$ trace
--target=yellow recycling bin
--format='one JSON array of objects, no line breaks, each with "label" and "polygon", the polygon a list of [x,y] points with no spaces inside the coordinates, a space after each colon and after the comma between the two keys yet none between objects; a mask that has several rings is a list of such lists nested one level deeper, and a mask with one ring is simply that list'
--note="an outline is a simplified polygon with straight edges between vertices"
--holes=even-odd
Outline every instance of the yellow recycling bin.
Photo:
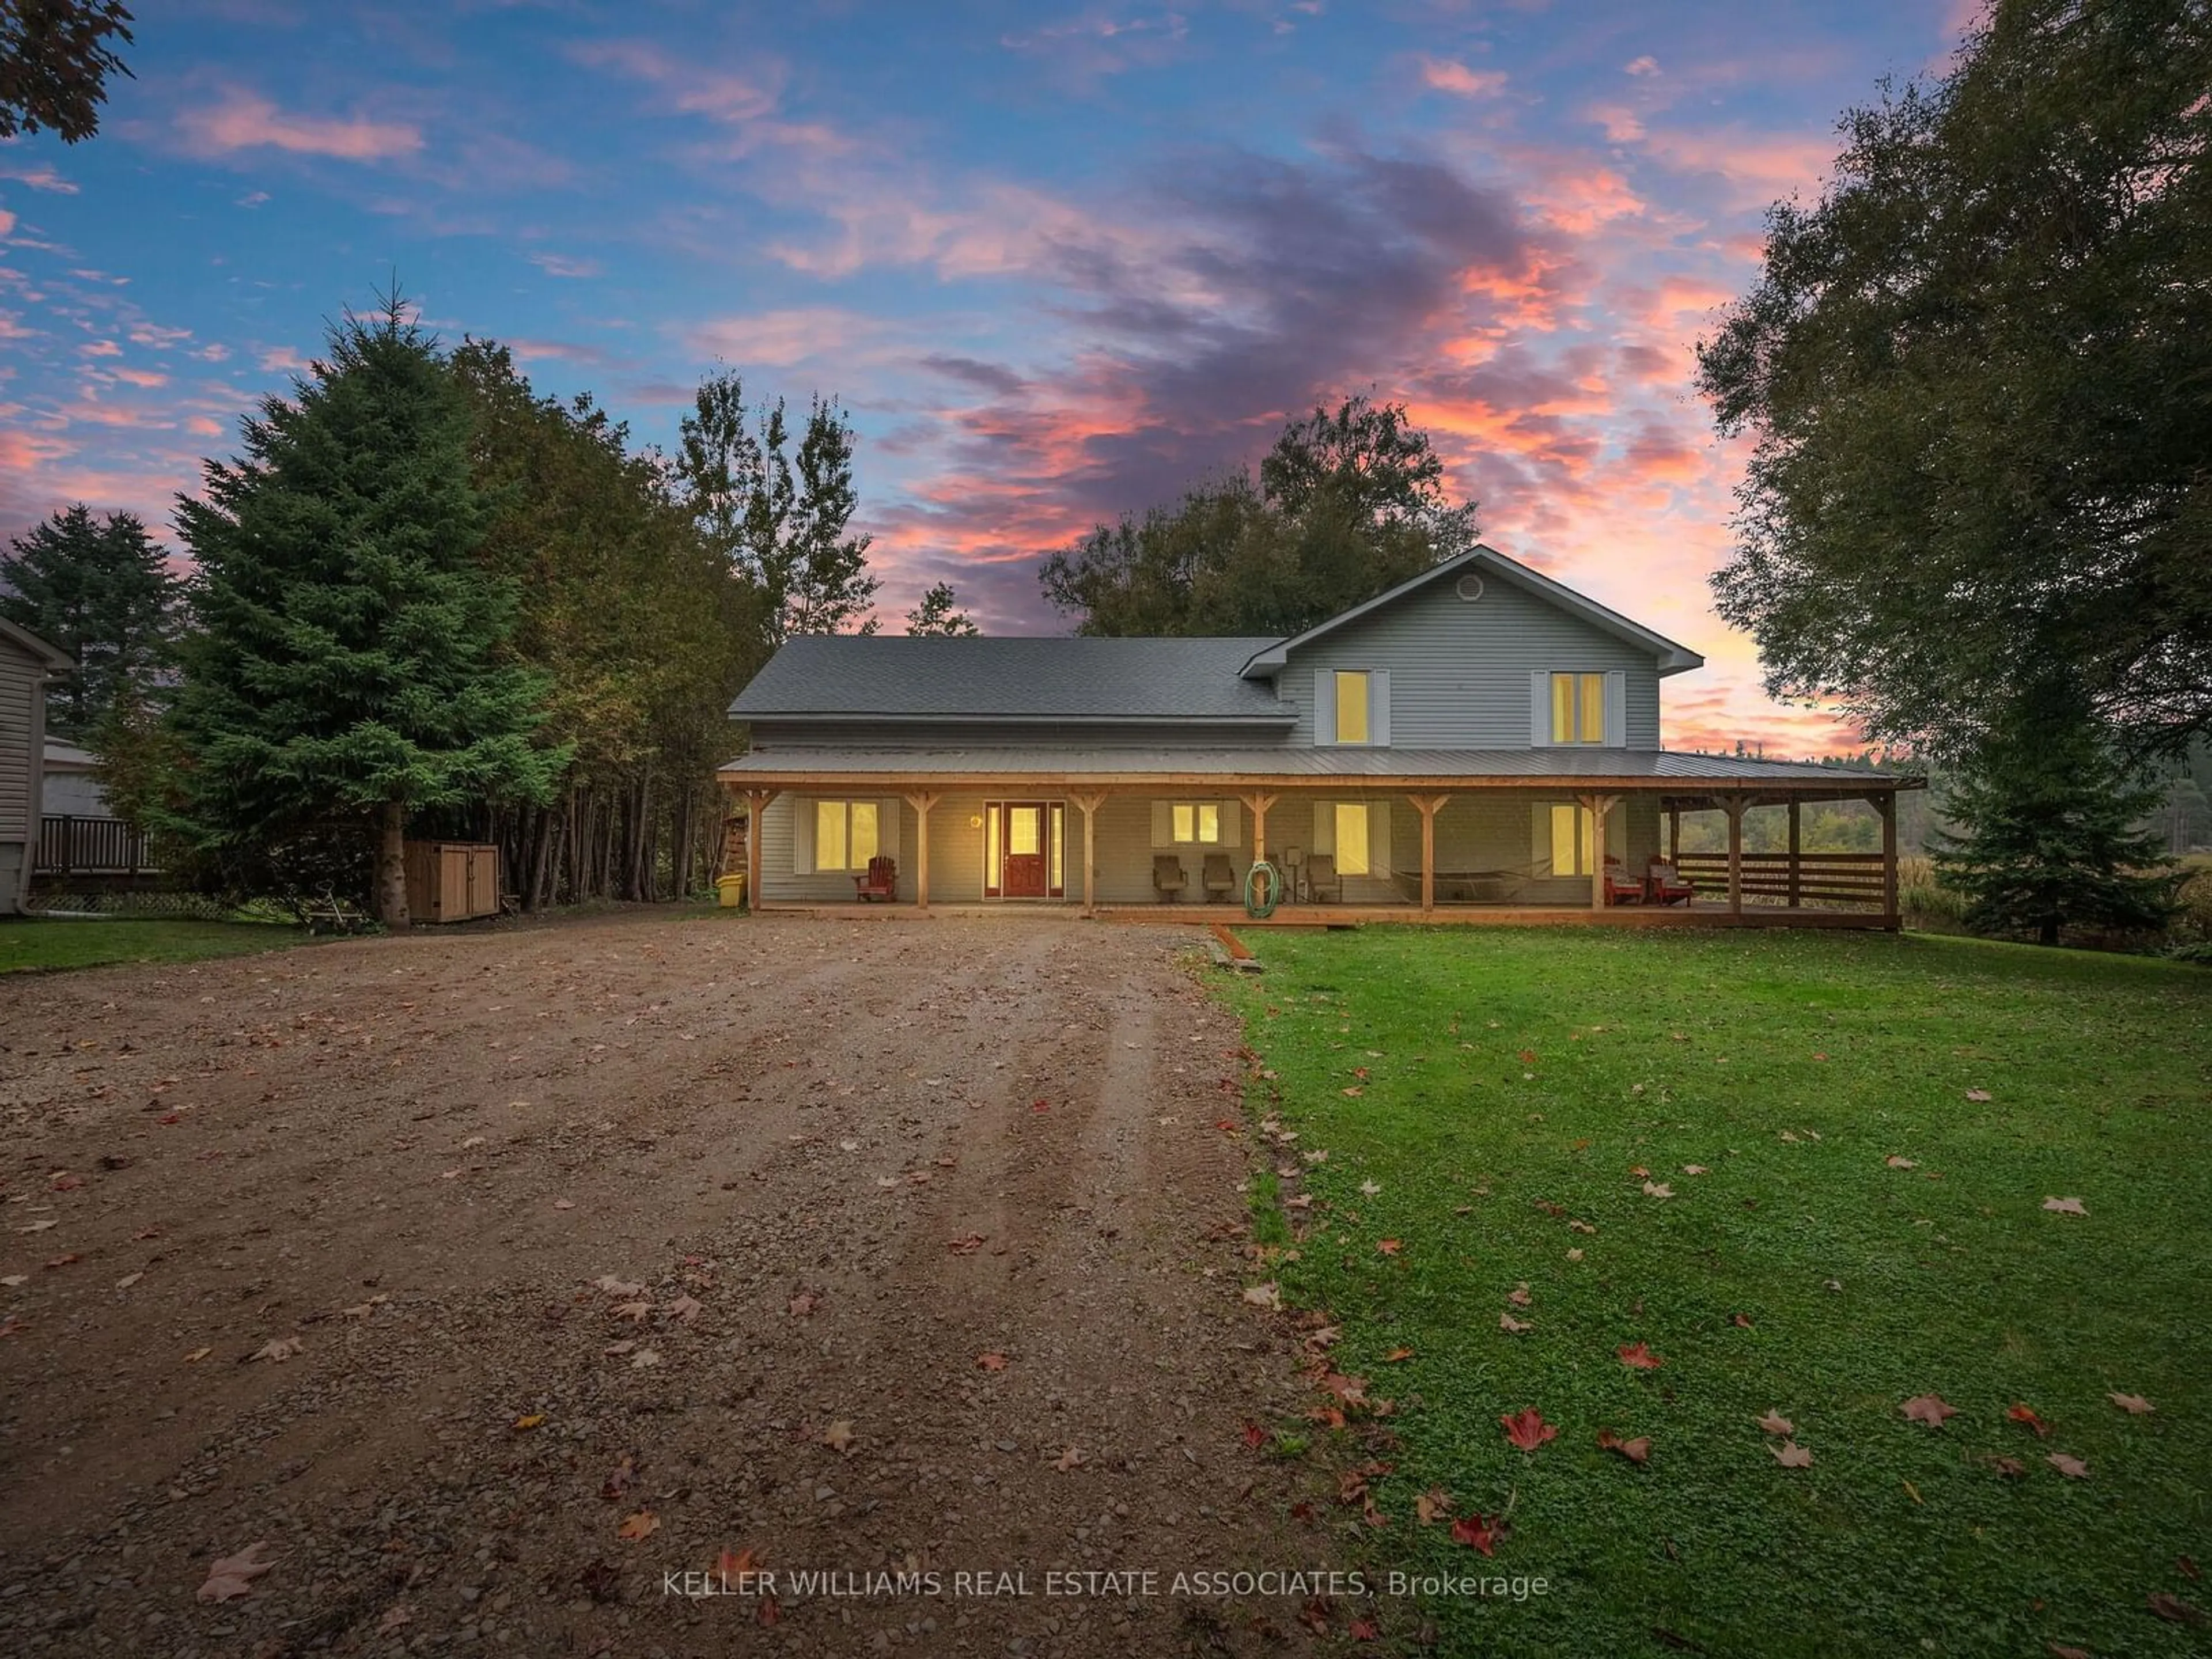
[{"label": "yellow recycling bin", "polygon": [[744,904],[745,897],[746,876],[742,872],[726,875],[717,878],[715,884],[720,908],[739,908]]}]

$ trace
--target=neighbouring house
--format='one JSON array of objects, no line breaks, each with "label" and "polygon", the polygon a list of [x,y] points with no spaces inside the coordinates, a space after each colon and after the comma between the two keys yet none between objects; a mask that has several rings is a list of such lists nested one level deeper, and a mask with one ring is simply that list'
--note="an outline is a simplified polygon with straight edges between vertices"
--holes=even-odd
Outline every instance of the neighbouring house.
[{"label": "neighbouring house", "polygon": [[0,915],[25,910],[42,817],[46,684],[76,666],[66,653],[17,625],[0,617]]},{"label": "neighbouring house", "polygon": [[[767,907],[853,903],[873,860],[894,860],[897,903],[1065,905],[1091,913],[1186,915],[1243,903],[1247,872],[1263,857],[1284,877],[1280,919],[1674,920],[1896,926],[1895,793],[1913,781],[1871,770],[1668,751],[1661,747],[1661,681],[1703,665],[1698,654],[1488,547],[1480,547],[1291,638],[800,637],[787,641],[731,706],[752,742],[720,775],[747,806],[750,890]],[[1798,849],[1799,805],[1865,800],[1881,820],[1883,852],[1838,854]],[[1742,815],[1771,806],[1790,817],[1789,852],[1746,853]],[[1682,812],[1727,814],[1728,853],[1678,852]]]},{"label": "neighbouring house", "polygon": [[44,744],[44,795],[41,825],[33,870],[33,881],[51,890],[56,886],[111,888],[137,885],[159,872],[141,831],[113,813],[99,778],[99,758],[90,751],[69,741],[49,737]]}]

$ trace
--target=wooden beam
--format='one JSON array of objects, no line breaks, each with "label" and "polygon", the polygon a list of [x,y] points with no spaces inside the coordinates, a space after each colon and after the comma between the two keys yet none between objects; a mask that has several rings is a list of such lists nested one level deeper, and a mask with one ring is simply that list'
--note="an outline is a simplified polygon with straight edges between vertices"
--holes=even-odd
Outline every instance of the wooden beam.
[{"label": "wooden beam", "polygon": [[1801,846],[1801,809],[1799,801],[1792,798],[1787,805],[1789,865],[1787,903],[1791,908],[1800,908],[1802,893]]},{"label": "wooden beam", "polygon": [[903,799],[916,811],[917,817],[916,884],[916,908],[927,911],[929,902],[929,811],[942,798],[938,792],[918,792],[905,794]]},{"label": "wooden beam", "polygon": [[1096,817],[1108,797],[1104,791],[1074,794],[1070,797],[1084,813],[1083,916],[1089,917],[1095,915],[1096,832]]},{"label": "wooden beam", "polygon": [[1615,795],[1594,793],[1577,797],[1578,804],[1593,817],[1591,889],[1590,908],[1601,911],[1606,904],[1605,869],[1607,854],[1606,818],[1620,798]]},{"label": "wooden beam", "polygon": [[1267,811],[1279,798],[1277,793],[1255,792],[1241,795],[1240,799],[1253,816],[1252,859],[1255,863],[1264,861],[1266,821]]},{"label": "wooden beam", "polygon": [[774,789],[758,789],[744,792],[748,810],[746,840],[746,902],[750,910],[757,915],[763,904],[761,888],[763,823],[766,808],[781,792]]},{"label": "wooden beam", "polygon": [[1728,882],[1729,907],[1731,916],[1741,920],[1743,910],[1742,872],[1742,817],[1747,802],[1742,795],[1729,795],[1722,798],[1722,807],[1727,816],[1729,830],[1728,863]]},{"label": "wooden beam", "polygon": [[1671,804],[1668,809],[1668,862],[1678,860],[1681,854],[1680,836],[1680,807]]},{"label": "wooden beam", "polygon": [[1899,846],[1895,792],[1884,792],[1869,799],[1882,821],[1883,926],[1890,932],[1901,932],[1901,916],[1899,893]]},{"label": "wooden beam", "polygon": [[1422,853],[1421,908],[1424,915],[1432,915],[1435,907],[1435,817],[1450,798],[1447,794],[1417,795],[1407,797],[1421,817]]}]

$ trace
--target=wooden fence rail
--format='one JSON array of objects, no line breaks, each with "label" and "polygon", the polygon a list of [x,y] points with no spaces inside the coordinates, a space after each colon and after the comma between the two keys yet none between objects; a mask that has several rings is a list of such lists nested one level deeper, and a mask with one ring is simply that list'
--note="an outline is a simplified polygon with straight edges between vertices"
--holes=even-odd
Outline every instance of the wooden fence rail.
[{"label": "wooden fence rail", "polygon": [[[1886,889],[1884,855],[1879,853],[1745,853],[1741,854],[1741,888],[1747,902],[1778,902],[1788,905],[1865,905],[1879,909],[1884,905]],[[1677,868],[1698,888],[1701,897],[1725,898],[1728,887],[1729,858],[1725,852],[1686,852],[1677,856]]]},{"label": "wooden fence rail", "polygon": [[34,876],[137,875],[155,872],[157,867],[149,860],[144,836],[126,822],[111,817],[62,815],[43,817],[33,868]]}]

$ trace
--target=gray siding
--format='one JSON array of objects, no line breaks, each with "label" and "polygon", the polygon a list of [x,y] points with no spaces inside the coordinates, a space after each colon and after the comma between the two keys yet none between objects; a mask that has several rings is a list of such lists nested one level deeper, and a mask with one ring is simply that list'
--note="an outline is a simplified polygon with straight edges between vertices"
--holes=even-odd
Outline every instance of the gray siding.
[{"label": "gray siding", "polygon": [[1290,741],[1312,744],[1316,674],[1340,670],[1382,670],[1390,674],[1389,743],[1395,748],[1528,747],[1531,732],[1531,673],[1536,672],[1622,672],[1626,678],[1626,747],[1654,750],[1661,746],[1657,660],[1647,653],[1493,574],[1479,601],[1462,601],[1449,582],[1439,582],[1292,651],[1277,682],[1280,695],[1297,704],[1299,718]]},{"label": "gray siding", "polygon": [[875,721],[798,723],[757,720],[750,726],[752,749],[760,752],[837,745],[870,749],[1049,748],[1053,749],[1264,746],[1279,741],[1288,727],[1170,722],[1147,723],[931,721],[926,724]]},{"label": "gray siding", "polygon": [[21,909],[27,892],[31,858],[27,848],[38,836],[43,771],[45,664],[4,639],[0,639],[0,915]]}]

